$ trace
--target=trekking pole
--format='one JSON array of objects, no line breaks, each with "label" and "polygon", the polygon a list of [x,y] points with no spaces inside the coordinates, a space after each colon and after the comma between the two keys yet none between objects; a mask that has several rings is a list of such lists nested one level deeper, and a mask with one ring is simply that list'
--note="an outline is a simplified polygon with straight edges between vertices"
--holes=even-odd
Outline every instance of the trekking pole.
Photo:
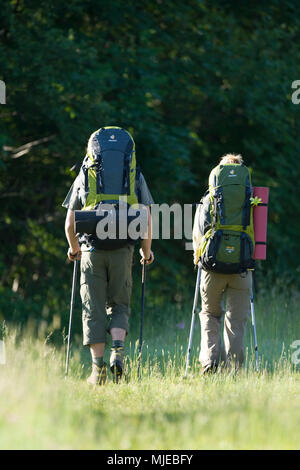
[{"label": "trekking pole", "polygon": [[194,329],[195,323],[196,310],[198,301],[200,282],[201,276],[201,269],[198,263],[198,268],[197,275],[195,291],[194,298],[192,314],[192,318],[191,322],[189,338],[187,354],[185,372],[184,377],[186,379],[189,366],[192,343]]},{"label": "trekking pole", "polygon": [[142,274],[142,286],[141,305],[141,309],[140,330],[139,340],[138,353],[138,378],[140,379],[141,358],[142,354],[143,336],[143,326],[144,306],[145,291],[146,271],[146,263],[144,259],[143,261]]},{"label": "trekking pole", "polygon": [[79,259],[74,261],[73,276],[72,286],[71,301],[70,309],[69,326],[68,332],[67,353],[66,358],[65,375],[67,376],[68,374],[69,366],[70,350],[71,336],[72,320],[75,301],[76,287],[77,276],[79,263]]},{"label": "trekking pole", "polygon": [[251,316],[253,328],[254,338],[254,345],[256,360],[256,370],[259,371],[259,365],[258,348],[257,341],[256,328],[255,319],[254,306],[254,302],[253,289],[251,292],[250,302],[251,308]]}]

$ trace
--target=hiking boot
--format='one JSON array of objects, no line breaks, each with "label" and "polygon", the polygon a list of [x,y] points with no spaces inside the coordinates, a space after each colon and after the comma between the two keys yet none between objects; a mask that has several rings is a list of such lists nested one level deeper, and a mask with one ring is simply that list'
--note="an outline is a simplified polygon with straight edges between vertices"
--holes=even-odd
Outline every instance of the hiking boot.
[{"label": "hiking boot", "polygon": [[208,365],[202,367],[200,372],[200,376],[204,376],[204,375],[216,373],[217,369],[217,365],[208,364]]},{"label": "hiking boot", "polygon": [[124,347],[120,346],[122,347],[115,347],[111,348],[110,361],[110,369],[113,375],[113,379],[115,383],[118,383],[122,376],[123,371],[124,357]]},{"label": "hiking boot", "polygon": [[100,367],[96,365],[98,364],[92,363],[92,372],[90,376],[88,377],[87,382],[88,384],[96,386],[97,385],[104,385],[106,381],[107,377],[107,372],[106,363],[105,363]]}]

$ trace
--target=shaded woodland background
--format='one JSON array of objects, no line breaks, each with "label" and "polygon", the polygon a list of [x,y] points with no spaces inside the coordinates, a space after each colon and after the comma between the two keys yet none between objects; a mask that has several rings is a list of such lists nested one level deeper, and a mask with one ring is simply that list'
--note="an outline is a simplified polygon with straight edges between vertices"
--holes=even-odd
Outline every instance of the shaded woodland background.
[{"label": "shaded woodland background", "polygon": [[[270,186],[268,241],[268,260],[257,264],[258,296],[273,288],[287,292],[299,289],[300,251],[300,219],[298,182],[300,177],[299,140],[300,128],[299,107],[291,102],[292,82],[300,78],[300,19],[298,1],[235,1],[157,0],[141,1],[71,0],[67,2],[35,0],[2,0],[0,14],[0,79],[6,82],[7,103],[0,106],[0,219],[1,223],[0,286],[0,319],[24,324],[29,318],[42,321],[54,330],[66,326],[70,299],[72,267],[66,260],[67,244],[64,233],[65,210],[60,206],[77,173],[69,169],[83,159],[89,134],[105,124],[121,126],[131,130],[137,145],[137,158],[156,203],[191,203],[199,201],[206,188],[209,172],[225,152],[241,153],[253,172],[253,185]],[[147,306],[162,314],[165,305],[191,309],[195,277],[191,252],[184,251],[184,241],[170,240],[153,242],[156,259],[147,276]],[[140,293],[140,266],[135,253],[133,305],[137,305]]]}]

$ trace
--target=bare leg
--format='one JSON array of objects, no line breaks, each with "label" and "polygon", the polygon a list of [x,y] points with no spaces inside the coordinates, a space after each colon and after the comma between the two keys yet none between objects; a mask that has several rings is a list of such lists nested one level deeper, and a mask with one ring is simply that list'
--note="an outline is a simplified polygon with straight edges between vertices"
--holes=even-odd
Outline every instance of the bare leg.
[{"label": "bare leg", "polygon": [[[94,344],[90,344],[90,350],[92,358],[92,360],[104,356],[105,343],[96,343]],[[112,328],[110,331],[112,338],[112,340],[119,340],[124,342],[125,340],[126,334],[126,330],[119,328]]]},{"label": "bare leg", "polygon": [[126,335],[126,330],[125,330],[121,328],[112,328],[110,331],[112,338],[112,340],[116,340],[123,341],[124,343]]},{"label": "bare leg", "polygon": [[121,328],[112,328],[110,331],[112,338],[112,345],[110,359],[110,368],[112,373],[114,377],[114,380],[117,384],[122,375],[123,370],[124,350],[124,343],[126,336],[126,330]]},{"label": "bare leg", "polygon": [[93,361],[97,358],[105,356],[104,355],[105,343],[96,343],[94,344],[90,344],[90,351],[92,358]]},{"label": "bare leg", "polygon": [[106,365],[103,361],[104,352],[105,346],[105,342],[101,343],[95,343],[89,345],[92,359],[92,372],[87,381],[90,385],[104,385],[106,381],[107,376],[106,369]]}]

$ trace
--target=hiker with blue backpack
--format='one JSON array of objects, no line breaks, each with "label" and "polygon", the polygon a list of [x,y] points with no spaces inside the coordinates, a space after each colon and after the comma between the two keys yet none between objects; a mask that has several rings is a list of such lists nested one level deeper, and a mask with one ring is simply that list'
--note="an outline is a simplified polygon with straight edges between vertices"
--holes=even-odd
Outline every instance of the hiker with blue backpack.
[{"label": "hiker with blue backpack", "polygon": [[89,220],[96,220],[98,212],[103,206],[107,212],[107,207],[116,213],[120,211],[120,202],[125,203],[127,216],[130,208],[141,205],[147,210],[147,236],[141,239],[141,263],[151,264],[155,258],[151,249],[151,218],[149,206],[154,203],[144,177],[136,164],[134,140],[129,132],[119,127],[105,127],[98,130],[91,135],[88,142],[87,154],[83,161],[80,171],[62,206],[68,209],[65,225],[65,231],[69,246],[68,257],[71,261],[80,262],[80,290],[82,305],[83,344],[91,349],[92,371],[87,381],[90,385],[101,385],[106,382],[107,368],[103,358],[105,350],[107,332],[111,335],[110,368],[115,382],[119,381],[123,373],[124,361],[124,343],[129,327],[130,303],[132,284],[132,265],[135,241],[129,235],[125,237],[100,238],[94,229],[81,234],[80,241],[76,232],[76,212],[80,216],[84,215]]},{"label": "hiker with blue backpack", "polygon": [[[209,178],[209,188],[197,208],[194,221],[193,234],[194,263],[201,271],[200,290],[202,305],[199,315],[201,327],[201,343],[199,361],[201,365],[201,375],[216,371],[221,362],[226,366],[234,365],[235,370],[240,368],[244,360],[244,340],[246,325],[249,314],[250,301],[252,289],[252,271],[254,267],[253,252],[254,254],[253,199],[250,170],[244,165],[242,155],[228,154],[222,157],[220,164],[211,171]],[[221,322],[224,314],[224,331],[223,335],[224,351],[221,345]]]}]

